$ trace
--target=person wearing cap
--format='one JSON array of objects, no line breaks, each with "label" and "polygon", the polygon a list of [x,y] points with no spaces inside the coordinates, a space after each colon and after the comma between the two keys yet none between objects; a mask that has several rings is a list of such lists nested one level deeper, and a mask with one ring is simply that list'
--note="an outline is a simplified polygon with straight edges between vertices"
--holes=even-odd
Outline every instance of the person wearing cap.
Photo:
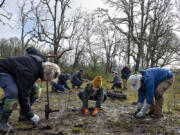
[{"label": "person wearing cap", "polygon": [[53,63],[49,62],[44,62],[44,61],[41,57],[33,55],[25,55],[21,56],[17,56],[0,59],[0,87],[3,88],[4,92],[4,98],[0,108],[0,132],[12,132],[13,128],[8,124],[8,120],[11,115],[12,112],[17,105],[18,101],[23,112],[26,117],[26,119],[34,123],[38,123],[40,119],[39,116],[34,113],[33,112],[31,108],[30,99],[31,88],[38,78],[39,78],[43,81],[48,81],[48,82],[55,78],[60,72],[60,70],[59,66]]},{"label": "person wearing cap", "polygon": [[71,79],[71,75],[68,73],[64,74],[60,74],[58,77],[58,82],[57,83],[53,81],[51,81],[52,89],[52,91],[62,92],[66,92],[66,89],[71,91],[70,87],[67,85],[67,80],[70,80]]},{"label": "person wearing cap", "polygon": [[72,88],[75,88],[76,85],[79,89],[80,87],[85,81],[86,80],[82,79],[82,76],[84,72],[84,69],[82,69],[80,70],[75,72],[72,76],[71,82],[72,84]]},{"label": "person wearing cap", "polygon": [[123,89],[126,90],[127,88],[127,81],[131,73],[131,71],[129,65],[125,66],[121,69],[121,76],[123,83]]},{"label": "person wearing cap", "polygon": [[106,100],[106,95],[104,94],[104,90],[102,86],[102,77],[100,76],[96,76],[91,83],[87,84],[85,88],[84,87],[84,91],[82,91],[79,93],[79,97],[83,103],[82,109],[85,116],[86,115],[88,114],[88,100],[95,100],[96,102],[96,106],[93,112],[92,111],[92,116],[96,116],[100,108],[102,103]]},{"label": "person wearing cap", "polygon": [[[137,90],[138,92],[138,105],[135,115],[138,118],[143,117],[148,109],[150,108],[150,112],[148,113],[153,117],[157,117],[155,118],[162,117],[163,115],[162,111],[163,103],[163,95],[166,90],[171,86],[174,80],[173,74],[171,70],[163,68],[150,68],[146,70],[143,70],[139,73],[134,75],[131,75],[129,79],[129,82],[133,90]],[[155,98],[155,101],[153,101],[153,98]],[[144,101],[144,100],[146,100],[145,104]]]},{"label": "person wearing cap", "polygon": [[121,89],[122,87],[121,88],[121,83],[120,74],[119,76],[118,72],[114,71],[112,72],[114,76],[112,83],[113,83],[112,89],[114,89],[116,87]]}]

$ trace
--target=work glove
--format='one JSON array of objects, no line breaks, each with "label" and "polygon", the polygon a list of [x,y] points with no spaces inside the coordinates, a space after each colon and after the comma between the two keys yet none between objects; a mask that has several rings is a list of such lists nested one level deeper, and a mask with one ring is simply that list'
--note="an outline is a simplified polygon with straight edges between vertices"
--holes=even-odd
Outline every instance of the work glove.
[{"label": "work glove", "polygon": [[88,108],[85,108],[84,111],[84,115],[88,115]]},{"label": "work glove", "polygon": [[34,114],[34,115],[30,120],[34,123],[38,123],[40,119],[38,115]]},{"label": "work glove", "polygon": [[98,113],[99,109],[96,107],[92,113],[92,116],[96,116]]},{"label": "work glove", "polygon": [[136,114],[136,117],[139,118],[144,116],[146,112],[149,108],[151,105],[146,103],[145,104],[141,111]]}]

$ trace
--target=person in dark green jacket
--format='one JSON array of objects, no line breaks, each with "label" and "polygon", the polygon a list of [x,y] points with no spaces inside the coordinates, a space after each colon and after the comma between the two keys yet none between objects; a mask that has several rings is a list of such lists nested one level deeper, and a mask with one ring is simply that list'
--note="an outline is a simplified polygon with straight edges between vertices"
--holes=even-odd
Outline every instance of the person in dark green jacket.
[{"label": "person in dark green jacket", "polygon": [[79,94],[79,97],[83,103],[83,107],[82,107],[84,115],[87,115],[88,113],[88,100],[95,100],[96,102],[96,106],[93,112],[92,111],[92,116],[96,116],[99,111],[100,108],[102,103],[106,100],[106,95],[104,94],[104,90],[102,86],[102,77],[100,76],[96,76],[91,83],[87,84],[83,92],[82,90]]}]

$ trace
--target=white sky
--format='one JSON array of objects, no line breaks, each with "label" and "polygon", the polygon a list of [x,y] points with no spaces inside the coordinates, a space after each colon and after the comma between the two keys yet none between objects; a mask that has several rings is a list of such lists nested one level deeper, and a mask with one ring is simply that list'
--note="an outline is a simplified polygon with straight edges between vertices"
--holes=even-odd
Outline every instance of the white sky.
[{"label": "white sky", "polygon": [[[17,27],[18,12],[17,1],[19,0],[6,0],[4,5],[6,10],[13,14],[11,21],[9,21],[9,25],[10,23],[12,27],[11,29],[8,25],[3,25],[0,21],[0,39],[3,38],[7,38],[16,36],[20,38],[20,32]],[[72,4],[71,5],[72,9],[79,8],[77,7],[82,7],[82,9],[91,10],[89,11],[94,10],[98,7],[102,7],[103,3],[101,0],[72,0]],[[0,12],[1,14],[1,9]]]}]

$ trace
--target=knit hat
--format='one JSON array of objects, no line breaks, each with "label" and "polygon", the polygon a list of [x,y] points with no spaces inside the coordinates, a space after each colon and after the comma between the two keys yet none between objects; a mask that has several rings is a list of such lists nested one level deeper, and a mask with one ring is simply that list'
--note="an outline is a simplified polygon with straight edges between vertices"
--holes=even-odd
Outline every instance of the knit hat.
[{"label": "knit hat", "polygon": [[78,71],[83,72],[84,72],[84,69],[81,69]]},{"label": "knit hat", "polygon": [[68,73],[65,74],[66,79],[71,79],[71,75]]},{"label": "knit hat", "polygon": [[102,86],[102,77],[101,76],[97,76],[93,79],[92,83],[92,87],[93,86],[96,88],[101,88]]}]

